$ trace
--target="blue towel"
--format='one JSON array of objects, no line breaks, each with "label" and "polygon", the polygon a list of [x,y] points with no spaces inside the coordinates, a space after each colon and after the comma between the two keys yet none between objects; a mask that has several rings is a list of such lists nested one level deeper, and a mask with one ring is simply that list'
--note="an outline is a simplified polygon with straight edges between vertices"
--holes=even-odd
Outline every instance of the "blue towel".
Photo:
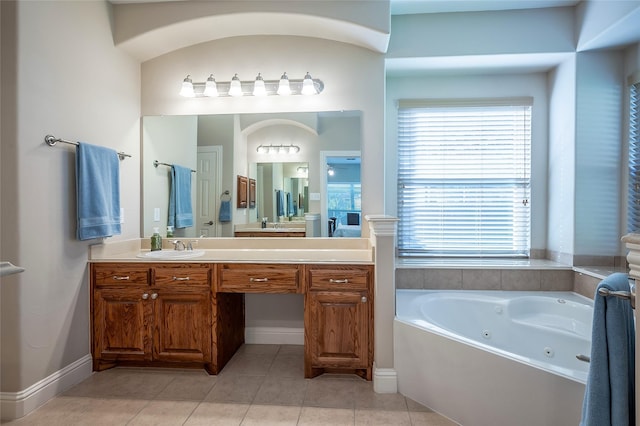
[{"label": "blue towel", "polygon": [[177,228],[184,228],[193,226],[193,219],[191,193],[191,169],[176,165],[171,165],[171,177],[170,188],[168,225]]},{"label": "blue towel", "polygon": [[121,234],[120,215],[119,168],[119,158],[117,152],[113,149],[82,143],[78,143],[76,155],[77,224],[77,236],[79,240],[87,240],[97,238],[108,237]]},{"label": "blue towel", "polygon": [[[583,404],[581,426],[635,426],[635,348],[635,341],[633,312],[630,301],[612,296],[601,296],[596,289],[593,317],[591,357],[587,382]],[[606,288],[612,291],[629,291],[628,274],[616,273],[607,277],[598,285],[598,289]]]},{"label": "blue towel", "polygon": [[219,222],[230,222],[231,220],[231,202],[228,200],[222,200],[220,205],[219,218]]},{"label": "blue towel", "polygon": [[278,217],[283,216],[285,215],[284,208],[284,195],[283,191],[279,190],[276,190],[276,207],[277,215]]}]

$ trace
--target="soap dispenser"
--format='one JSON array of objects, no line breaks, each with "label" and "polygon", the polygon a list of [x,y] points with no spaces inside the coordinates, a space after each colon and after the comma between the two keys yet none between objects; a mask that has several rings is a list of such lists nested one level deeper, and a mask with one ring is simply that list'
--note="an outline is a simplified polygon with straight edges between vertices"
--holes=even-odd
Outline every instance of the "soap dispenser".
[{"label": "soap dispenser", "polygon": [[173,226],[169,226],[171,225],[167,226],[167,230],[166,234],[167,238],[172,238],[173,236]]},{"label": "soap dispenser", "polygon": [[151,237],[151,251],[157,251],[162,249],[162,238],[159,233],[159,228],[155,226],[153,235]]}]

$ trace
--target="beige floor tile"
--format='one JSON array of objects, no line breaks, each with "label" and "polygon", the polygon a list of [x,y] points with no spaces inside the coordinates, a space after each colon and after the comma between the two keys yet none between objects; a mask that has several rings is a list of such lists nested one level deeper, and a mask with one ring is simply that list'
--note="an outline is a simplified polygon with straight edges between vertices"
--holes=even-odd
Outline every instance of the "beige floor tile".
[{"label": "beige floor tile", "polygon": [[429,408],[407,397],[405,397],[408,409],[411,412],[431,412],[433,411]]},{"label": "beige floor tile", "polygon": [[358,426],[366,425],[377,426],[411,426],[412,424],[408,412],[396,411],[361,410],[357,409],[355,411],[355,425]]},{"label": "beige floor tile", "polygon": [[184,424],[184,426],[235,426],[240,425],[246,413],[249,408],[249,404],[218,403],[212,402],[201,402]]},{"label": "beige floor tile", "polygon": [[139,370],[115,369],[95,373],[87,379],[64,393],[67,396],[77,396],[103,398],[108,397],[123,398],[152,399],[165,389],[165,388],[175,377],[172,371],[160,372],[156,370],[145,372]]},{"label": "beige floor tile", "polygon": [[303,407],[299,419],[298,426],[353,426],[355,421],[354,417],[355,411],[351,409],[323,408],[317,407]]},{"label": "beige floor tile", "polygon": [[301,358],[304,354],[304,345],[281,345],[277,353],[278,356],[287,355],[292,355],[301,356]]},{"label": "beige floor tile", "polygon": [[199,404],[199,401],[152,401],[139,412],[126,426],[164,426],[183,425]]},{"label": "beige floor tile", "polygon": [[456,426],[456,423],[434,412],[409,412],[410,419],[413,426]]},{"label": "beige floor tile", "polygon": [[304,400],[306,390],[308,381],[303,378],[297,378],[277,377],[267,376],[258,391],[253,401],[254,404],[282,405],[301,406]]},{"label": "beige floor tile", "polygon": [[213,388],[205,398],[206,402],[221,402],[244,403],[248,404],[252,402],[259,388],[264,380],[264,376],[249,376],[230,374],[229,375],[219,376]]},{"label": "beige floor tile", "polygon": [[275,358],[275,354],[266,354],[268,355],[249,353],[245,353],[241,354],[236,354],[223,369],[220,375],[233,374],[254,376],[261,375],[267,375],[269,369]]},{"label": "beige floor tile", "polygon": [[243,426],[296,426],[300,415],[301,407],[297,406],[293,407],[285,406],[276,406],[252,405],[247,412],[244,419],[241,424]]},{"label": "beige floor tile", "polygon": [[268,371],[268,375],[271,376],[288,377],[297,378],[304,377],[304,361],[301,355],[286,353],[283,354],[279,353],[273,361]]},{"label": "beige floor tile", "polygon": [[178,375],[157,395],[155,399],[162,400],[183,400],[202,401],[209,393],[217,381],[217,376],[208,375],[207,372],[199,375],[186,374],[184,375]]},{"label": "beige floor tile", "polygon": [[235,355],[251,354],[262,355],[268,355],[275,356],[281,348],[281,345],[269,344],[244,344],[237,350]]},{"label": "beige floor tile", "polygon": [[313,379],[309,381],[303,405],[308,406],[330,408],[355,408],[355,400],[354,387],[356,382],[352,380],[332,379],[325,379],[321,380]]},{"label": "beige floor tile", "polygon": [[381,394],[374,392],[372,384],[369,382],[363,382],[354,384],[354,387],[356,395],[355,400],[355,409],[364,409],[390,411],[407,411],[407,404],[403,395],[398,393],[392,394]]}]

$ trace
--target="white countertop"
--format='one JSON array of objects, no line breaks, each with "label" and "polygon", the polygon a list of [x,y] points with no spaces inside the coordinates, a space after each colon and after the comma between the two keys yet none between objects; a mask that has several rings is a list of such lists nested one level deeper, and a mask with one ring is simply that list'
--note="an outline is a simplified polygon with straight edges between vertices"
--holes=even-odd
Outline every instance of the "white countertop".
[{"label": "white countertop", "polygon": [[[193,241],[194,249],[205,252],[197,257],[174,259],[158,259],[139,256],[150,251],[150,245],[148,239],[135,239],[94,245],[90,247],[89,262],[109,262],[113,261],[124,262],[184,263],[221,262],[246,263],[250,262],[291,263],[358,263],[373,264],[373,249],[369,240],[361,238],[343,238],[339,239],[323,238],[271,238],[180,238],[186,242]],[[163,250],[174,250],[169,242],[163,239]]]}]

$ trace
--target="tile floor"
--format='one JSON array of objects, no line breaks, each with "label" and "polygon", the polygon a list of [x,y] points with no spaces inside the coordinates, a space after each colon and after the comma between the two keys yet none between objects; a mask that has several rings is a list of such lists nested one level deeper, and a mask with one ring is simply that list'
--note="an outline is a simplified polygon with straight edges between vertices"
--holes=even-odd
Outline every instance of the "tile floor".
[{"label": "tile floor", "polygon": [[319,425],[450,426],[456,424],[400,394],[375,394],[371,383],[351,375],[323,375],[310,380],[303,378],[303,346],[287,345],[243,345],[218,376],[211,376],[200,370],[116,368],[97,373],[55,398],[27,416],[5,424],[59,426],[84,425],[99,426],[136,425],[186,425],[261,425]]}]

